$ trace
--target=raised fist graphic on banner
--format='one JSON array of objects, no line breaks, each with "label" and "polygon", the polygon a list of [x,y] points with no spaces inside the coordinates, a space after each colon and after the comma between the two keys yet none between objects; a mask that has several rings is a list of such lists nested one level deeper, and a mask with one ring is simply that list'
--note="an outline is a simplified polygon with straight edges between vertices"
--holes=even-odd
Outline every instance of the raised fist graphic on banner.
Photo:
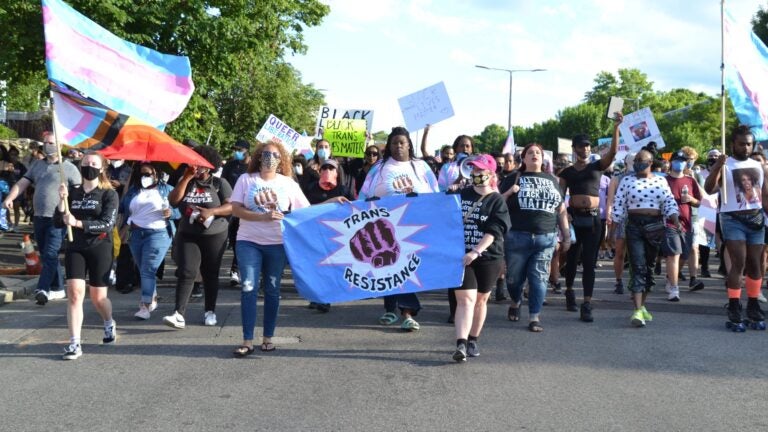
[{"label": "raised fist graphic on banner", "polygon": [[359,261],[373,265],[374,268],[379,268],[391,265],[397,261],[400,251],[400,247],[395,236],[394,227],[387,219],[379,219],[375,221],[366,223],[364,227],[357,231],[350,240],[350,250],[355,258]]}]

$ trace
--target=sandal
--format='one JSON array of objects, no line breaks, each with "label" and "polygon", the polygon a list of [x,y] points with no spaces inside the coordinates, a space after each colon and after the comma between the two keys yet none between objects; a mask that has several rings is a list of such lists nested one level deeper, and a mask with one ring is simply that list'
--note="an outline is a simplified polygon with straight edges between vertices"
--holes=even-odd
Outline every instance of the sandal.
[{"label": "sandal", "polygon": [[274,344],[270,342],[264,342],[263,344],[262,342],[260,349],[264,352],[268,352],[275,351],[276,348]]},{"label": "sandal", "polygon": [[412,318],[410,317],[403,321],[402,326],[401,324],[401,329],[407,331],[417,331],[421,328],[420,327],[419,323]]},{"label": "sandal", "polygon": [[255,350],[254,347],[250,347],[243,345],[238,347],[233,351],[233,355],[238,358],[243,358],[250,355],[254,353]]},{"label": "sandal", "polygon": [[379,318],[379,323],[383,325],[391,325],[397,322],[398,321],[398,317],[395,313],[391,312],[387,312]]},{"label": "sandal", "polygon": [[515,308],[511,306],[508,309],[508,313],[507,317],[509,321],[511,321],[515,322],[519,321],[519,308]]},{"label": "sandal", "polygon": [[532,332],[541,332],[544,330],[539,321],[531,321],[528,326],[528,330]]}]

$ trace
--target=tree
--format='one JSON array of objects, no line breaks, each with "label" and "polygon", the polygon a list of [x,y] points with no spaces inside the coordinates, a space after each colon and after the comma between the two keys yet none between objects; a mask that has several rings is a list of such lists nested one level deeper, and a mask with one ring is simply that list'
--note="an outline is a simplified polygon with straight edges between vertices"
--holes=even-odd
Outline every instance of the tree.
[{"label": "tree", "polygon": [[637,102],[639,106],[643,106],[647,101],[645,99],[653,95],[653,83],[649,81],[646,74],[637,69],[629,68],[618,69],[618,77],[608,72],[604,71],[600,72],[594,80],[595,84],[591,90],[585,93],[584,101],[599,106],[607,106],[611,96],[616,96],[631,100],[629,102]]},{"label": "tree", "polygon": [[[382,143],[380,142],[386,143],[389,134],[388,132],[381,130],[383,131],[378,131],[373,133],[373,138],[376,143]],[[420,145],[420,143],[417,144]]]},{"label": "tree", "polygon": [[[167,131],[178,138],[190,137],[204,141],[212,128],[214,140],[227,147],[236,136],[255,134],[270,113],[274,113],[296,129],[313,129],[314,113],[322,103],[322,95],[310,85],[302,84],[298,72],[282,60],[287,53],[304,53],[307,48],[302,41],[305,27],[319,25],[330,8],[316,0],[272,0],[259,2],[252,0],[189,0],[182,2],[169,2],[121,0],[67,0],[71,6],[120,37],[165,53],[190,56],[196,90],[187,108],[178,119],[168,126]],[[44,42],[40,0],[18,0],[0,6],[0,47],[0,80],[6,80],[9,87],[39,83],[39,88],[46,89],[44,69]]]},{"label": "tree", "polygon": [[768,45],[768,10],[761,5],[751,21],[752,27],[754,32],[758,37],[764,44]]},{"label": "tree", "polygon": [[480,134],[473,137],[475,150],[476,153],[483,153],[500,152],[502,149],[507,137],[507,129],[501,125],[495,124],[487,125]]}]

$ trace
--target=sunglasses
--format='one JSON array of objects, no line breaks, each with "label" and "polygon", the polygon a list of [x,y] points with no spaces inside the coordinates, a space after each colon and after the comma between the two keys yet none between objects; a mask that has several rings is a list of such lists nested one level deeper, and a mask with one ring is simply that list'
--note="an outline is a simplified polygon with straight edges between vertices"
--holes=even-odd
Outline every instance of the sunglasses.
[{"label": "sunglasses", "polygon": [[275,152],[263,151],[262,153],[262,157],[269,155],[270,155],[274,158],[275,158],[279,159],[281,155],[280,154],[279,152]]}]

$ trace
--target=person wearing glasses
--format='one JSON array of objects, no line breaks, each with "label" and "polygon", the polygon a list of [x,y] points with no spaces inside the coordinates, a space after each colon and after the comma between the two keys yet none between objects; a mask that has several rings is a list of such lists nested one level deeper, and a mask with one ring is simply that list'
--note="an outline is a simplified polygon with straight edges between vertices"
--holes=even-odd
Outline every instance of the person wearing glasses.
[{"label": "person wearing glasses", "polygon": [[357,167],[351,167],[351,171],[350,175],[354,178],[355,188],[356,194],[359,194],[366,177],[372,166],[380,160],[380,151],[377,145],[369,145],[365,150],[363,162]]},{"label": "person wearing glasses", "polygon": [[[364,200],[375,197],[381,197],[412,193],[430,193],[439,191],[435,175],[424,161],[416,158],[413,144],[408,130],[402,127],[394,127],[388,137],[382,160],[374,165],[369,172],[361,189],[359,198]],[[403,320],[400,328],[407,331],[416,331],[420,329],[420,325],[413,317],[417,314],[421,307],[416,293],[408,293],[384,296],[385,313],[379,319],[379,323],[383,325],[391,325],[396,323],[399,319],[395,312],[399,307]]]},{"label": "person wearing glasses", "polygon": [[625,225],[625,239],[632,275],[628,287],[634,303],[634,311],[630,319],[633,326],[642,327],[652,320],[652,315],[646,310],[646,299],[652,285],[649,264],[654,262],[662,243],[671,232],[666,226],[670,222],[679,232],[680,226],[678,206],[665,178],[651,174],[651,166],[654,160],[652,153],[644,149],[635,154],[633,166],[634,174],[626,175],[620,182],[616,193],[612,215],[612,221],[619,226]]},{"label": "person wearing glasses", "polygon": [[42,267],[35,292],[35,300],[38,305],[44,305],[50,300],[65,299],[63,273],[60,268],[59,254],[66,230],[62,227],[55,226],[53,220],[55,210],[60,200],[58,189],[63,180],[69,187],[80,185],[82,178],[78,168],[70,162],[62,159],[52,133],[46,132],[43,136],[43,147],[44,159],[33,162],[28,171],[13,185],[3,201],[3,207],[12,210],[14,200],[32,186],[36,189],[33,198],[34,215],[33,219],[34,237],[39,251]]},{"label": "person wearing glasses", "polygon": [[[257,314],[257,297],[260,279],[263,280],[264,300],[263,333],[260,348],[263,352],[275,351],[275,345],[271,342],[275,331],[280,301],[280,282],[287,260],[280,223],[285,214],[293,210],[308,207],[310,204],[297,182],[293,180],[293,160],[282,144],[274,142],[256,144],[247,172],[238,179],[232,195],[232,213],[241,220],[235,247],[240,260],[241,294],[241,306],[243,341],[233,352],[235,357],[246,357],[254,352],[254,337]],[[323,164],[330,163],[326,157]]]},{"label": "person wearing glasses", "polygon": [[[219,287],[219,273],[228,235],[228,217],[232,211],[230,200],[232,189],[226,180],[213,176],[210,168],[189,166],[168,197],[171,206],[178,208],[181,213],[181,218],[175,240],[175,254],[178,265],[174,314],[162,318],[165,325],[177,329],[184,329],[186,310],[198,272],[203,279],[204,291],[204,310],[203,323],[207,326],[215,326],[217,322],[215,310]],[[215,167],[221,166],[221,157],[216,149],[210,146],[198,146],[193,149]]]},{"label": "person wearing glasses", "polygon": [[141,297],[138,310],[134,315],[137,319],[148,320],[157,307],[156,274],[171,244],[175,231],[175,224],[171,223],[172,213],[174,220],[181,218],[178,210],[170,208],[168,197],[173,188],[159,178],[156,168],[149,162],[141,162],[136,165],[126,193],[120,203],[119,212],[122,220],[121,229],[130,229],[129,243],[131,254],[137,265],[140,275]]}]

